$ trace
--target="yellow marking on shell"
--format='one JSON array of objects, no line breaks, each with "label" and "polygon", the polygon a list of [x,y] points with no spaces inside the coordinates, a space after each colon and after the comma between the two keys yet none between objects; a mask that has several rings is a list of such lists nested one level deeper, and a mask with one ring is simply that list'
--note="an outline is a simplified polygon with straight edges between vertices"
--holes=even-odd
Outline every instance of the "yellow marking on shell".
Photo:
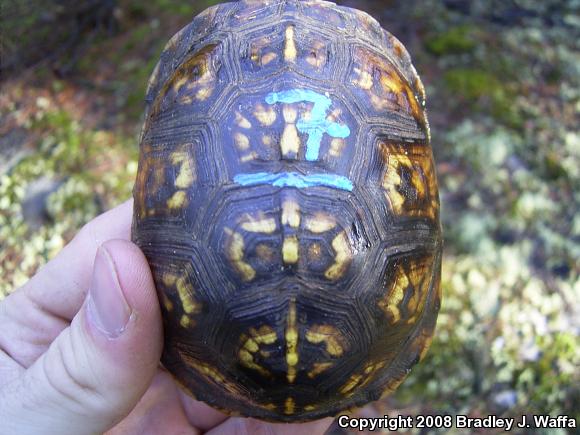
[{"label": "yellow marking on shell", "polygon": [[259,121],[262,126],[270,126],[276,121],[277,117],[276,110],[272,107],[266,107],[260,103],[256,105],[254,113],[255,118]]},{"label": "yellow marking on shell", "polygon": [[195,325],[195,321],[192,320],[188,315],[184,314],[183,314],[180,319],[180,324],[183,328],[187,328],[192,327]]},{"label": "yellow marking on shell", "polygon": [[176,275],[170,272],[167,272],[162,275],[162,280],[164,284],[165,285],[169,287],[174,286],[178,278],[178,275]]},{"label": "yellow marking on shell", "polygon": [[245,134],[238,132],[234,134],[234,140],[236,147],[240,150],[247,150],[250,146],[250,142],[249,138]]},{"label": "yellow marking on shell", "polygon": [[257,217],[253,216],[247,212],[243,217],[243,221],[241,225],[241,228],[248,232],[269,234],[273,233],[276,229],[276,222],[274,218],[268,218],[263,215],[263,213],[259,213]]},{"label": "yellow marking on shell", "polygon": [[298,261],[299,255],[299,245],[297,237],[295,235],[289,236],[284,239],[282,249],[283,257],[283,261],[287,264],[294,264]]},{"label": "yellow marking on shell", "polygon": [[238,353],[241,364],[248,368],[258,371],[261,374],[265,376],[271,376],[270,372],[258,364],[254,360],[254,356],[260,349],[260,344],[273,344],[277,341],[277,336],[274,330],[270,326],[264,325],[257,330],[254,328],[250,328],[250,335],[249,339],[244,333],[240,338],[242,345]]},{"label": "yellow marking on shell", "polygon": [[[364,370],[364,372],[366,375],[372,375],[382,368],[386,365],[386,361],[380,361],[376,363],[368,363]],[[369,376],[369,380],[370,380],[370,376]],[[368,381],[365,382],[368,383]]]},{"label": "yellow marking on shell", "polygon": [[328,362],[318,363],[318,362],[313,364],[313,368],[308,372],[307,376],[312,379],[327,370],[334,365],[332,362]]},{"label": "yellow marking on shell", "polygon": [[260,54],[260,50],[258,47],[254,46],[251,48],[250,57],[251,61],[255,63],[255,64],[259,64],[260,59],[259,52]]},{"label": "yellow marking on shell", "polygon": [[344,148],[346,143],[344,139],[338,138],[333,138],[331,142],[329,152],[330,155],[334,157],[340,157]]},{"label": "yellow marking on shell", "polygon": [[370,90],[373,86],[374,83],[372,74],[365,70],[358,68],[353,69],[358,75],[358,79],[352,79],[352,83],[361,88],[365,90]]},{"label": "yellow marking on shell", "polygon": [[282,155],[287,156],[291,154],[298,154],[300,147],[301,142],[298,133],[296,126],[293,124],[286,124],[281,140],[280,145]]},{"label": "yellow marking on shell", "polygon": [[161,293],[161,298],[164,308],[165,306],[166,311],[170,312],[173,311],[174,307],[173,303],[172,302],[165,293]]},{"label": "yellow marking on shell", "polygon": [[416,120],[420,121],[423,117],[421,110],[420,103],[411,88],[406,84],[405,91],[407,96],[407,100],[410,106],[412,115]]},{"label": "yellow marking on shell", "polygon": [[[421,145],[409,144],[402,145],[395,143],[387,143],[381,142],[380,151],[385,167],[382,183],[386,198],[395,214],[405,214],[413,216],[424,216],[434,219],[439,209],[439,205],[434,167],[430,148]],[[414,191],[412,195],[406,196],[405,190],[401,188],[403,181],[401,174],[405,170],[410,177],[405,181]]]},{"label": "yellow marking on shell", "polygon": [[393,285],[389,292],[379,301],[378,305],[390,319],[391,323],[397,323],[400,319],[400,314],[399,303],[403,300],[406,290],[410,283],[409,280],[402,267],[399,265],[396,270],[396,273]]},{"label": "yellow marking on shell", "polygon": [[345,232],[344,231],[340,233],[333,239],[332,246],[335,252],[335,262],[325,272],[325,277],[330,280],[337,280],[345,273],[352,259],[352,252]]},{"label": "yellow marking on shell", "polygon": [[173,85],[173,91],[177,94],[182,87],[187,83],[188,79],[188,77],[184,75],[177,80],[175,82]]},{"label": "yellow marking on shell", "polygon": [[300,209],[298,204],[296,201],[286,199],[282,204],[282,225],[288,225],[293,228],[298,228],[300,224]]},{"label": "yellow marking on shell", "polygon": [[342,109],[338,108],[336,108],[327,116],[327,120],[331,122],[336,122],[339,118],[342,113]]},{"label": "yellow marking on shell", "polygon": [[394,156],[390,156],[388,165],[385,173],[383,177],[382,185],[385,190],[386,196],[395,214],[401,214],[405,200],[405,197],[397,188],[401,185],[402,181],[398,171],[398,162]]},{"label": "yellow marking on shell", "polygon": [[323,212],[317,212],[311,217],[306,218],[305,227],[308,231],[315,233],[321,233],[326,232],[333,229],[336,225],[334,218]]},{"label": "yellow marking on shell", "polygon": [[194,301],[193,295],[194,291],[192,286],[188,279],[184,276],[185,277],[179,277],[176,282],[176,287],[181,301],[181,305],[183,310],[186,314],[196,314],[201,312],[201,304]]},{"label": "yellow marking on shell", "polygon": [[280,143],[281,151],[282,155],[287,156],[291,154],[298,155],[301,143],[297,128],[295,124],[298,114],[296,108],[295,108],[286,104],[283,109],[283,114],[286,124]]},{"label": "yellow marking on shell", "polygon": [[180,318],[180,325],[185,328],[192,327],[195,325],[195,321],[189,317],[192,314],[196,314],[201,312],[201,305],[193,299],[193,289],[186,277],[174,277],[177,279],[173,279],[174,275],[168,275],[168,281],[174,283],[181,301],[181,307],[184,313]]},{"label": "yellow marking on shell", "polygon": [[182,189],[186,189],[190,187],[193,183],[196,180],[197,176],[194,171],[195,169],[191,163],[189,155],[186,151],[177,151],[171,154],[172,165],[180,165],[179,171],[174,183],[176,188]]},{"label": "yellow marking on shell", "polygon": [[295,411],[295,402],[293,398],[292,397],[288,397],[285,402],[284,407],[284,412],[286,415],[290,415],[294,413]]},{"label": "yellow marking on shell", "polygon": [[431,280],[431,276],[434,259],[431,255],[420,260],[417,260],[411,264],[410,269],[407,275],[412,286],[412,294],[410,298],[407,298],[407,312],[409,315],[407,322],[409,324],[415,323],[417,319],[422,313],[425,305],[429,287]]},{"label": "yellow marking on shell", "polygon": [[254,370],[258,372],[262,375],[267,377],[271,376],[270,372],[258,364],[254,361],[252,353],[245,349],[241,349],[239,352],[240,363],[247,368]]},{"label": "yellow marking on shell", "polygon": [[255,353],[259,351],[259,347],[255,340],[253,338],[249,338],[244,342],[243,346],[246,350],[252,353]]},{"label": "yellow marking on shell", "polygon": [[315,410],[318,408],[314,405],[306,405],[305,407],[304,405],[304,410],[310,412]]},{"label": "yellow marking on shell", "polygon": [[426,97],[425,89],[423,84],[418,75],[416,75],[416,72],[414,68],[413,67],[413,71],[415,75],[414,85],[418,90],[422,100],[425,101]]},{"label": "yellow marking on shell", "polygon": [[188,200],[187,199],[187,195],[185,191],[180,190],[175,192],[170,199],[167,200],[167,207],[171,209],[179,209],[184,208],[187,204]]},{"label": "yellow marking on shell", "polygon": [[193,98],[190,96],[187,95],[179,99],[179,103],[183,105],[188,105],[192,103],[193,102]]},{"label": "yellow marking on shell", "polygon": [[275,331],[270,327],[266,325],[262,325],[257,331],[253,328],[250,329],[250,333],[257,343],[266,344],[273,344],[277,340],[277,336]]},{"label": "yellow marking on shell", "polygon": [[231,261],[235,269],[241,276],[244,281],[249,281],[253,279],[256,274],[255,270],[251,266],[251,265],[244,261],[244,240],[242,235],[225,227],[225,231],[228,236],[227,247],[226,247],[229,260]]},{"label": "yellow marking on shell", "polygon": [[389,73],[385,72],[381,73],[380,81],[381,85],[385,91],[390,91],[396,94],[400,94],[404,89],[406,85],[404,84],[402,80],[398,75],[398,74],[393,71]]},{"label": "yellow marking on shell", "polygon": [[298,116],[298,112],[296,108],[292,105],[284,105],[283,108],[283,114],[284,120],[288,123],[296,123],[296,122]]},{"label": "yellow marking on shell", "polygon": [[360,382],[362,378],[362,375],[358,374],[353,374],[349,379],[342,387],[340,390],[339,390],[341,394],[346,395],[354,390],[354,389]]},{"label": "yellow marking on shell", "polygon": [[262,138],[262,143],[267,146],[271,146],[273,144],[274,140],[272,136],[268,135],[263,135]]},{"label": "yellow marking on shell", "polygon": [[285,333],[286,347],[286,361],[288,366],[287,379],[289,383],[293,383],[296,377],[296,366],[299,360],[298,349],[297,350],[299,336],[296,321],[297,321],[296,304],[294,299],[291,299],[289,306],[289,310],[287,320],[287,325]]},{"label": "yellow marking on shell", "polygon": [[316,261],[314,260],[319,260],[321,256],[321,246],[319,243],[315,242],[310,245],[308,249],[308,255],[311,260]]},{"label": "yellow marking on shell", "polygon": [[216,369],[206,364],[201,364],[201,363],[196,366],[193,366],[196,368],[206,375],[213,379],[216,383],[220,384],[223,386],[225,383],[225,379],[223,375]]},{"label": "yellow marking on shell", "polygon": [[422,346],[423,346],[420,352],[420,355],[419,360],[422,361],[426,355],[431,345],[433,338],[433,334],[429,334],[431,335],[424,336],[422,340]]},{"label": "yellow marking on shell", "polygon": [[320,41],[316,41],[313,46],[311,51],[306,58],[307,63],[308,63],[315,68],[320,69],[326,62],[325,44]]},{"label": "yellow marking on shell", "polygon": [[375,363],[368,363],[363,370],[362,374],[356,374],[352,375],[346,383],[342,387],[339,391],[347,397],[352,396],[355,392],[355,388],[361,389],[369,383],[373,379],[375,374],[382,368],[386,365],[386,361],[382,361]]},{"label": "yellow marking on shell", "polygon": [[370,97],[371,103],[375,110],[379,111],[388,110],[397,110],[397,105],[393,102],[387,98],[383,97],[369,91],[369,95]]},{"label": "yellow marking on shell", "polygon": [[267,403],[269,404],[264,404],[260,406],[263,408],[271,411],[275,411],[277,407],[276,406],[276,405],[272,403]]},{"label": "yellow marking on shell", "polygon": [[186,355],[181,351],[179,352],[186,365],[191,366],[201,373],[208,377],[221,387],[225,386],[228,390],[233,392],[237,391],[237,388],[226,381],[225,377],[215,368],[208,364],[200,362]]},{"label": "yellow marking on shell", "polygon": [[343,337],[337,329],[330,325],[314,325],[313,327],[306,331],[305,338],[312,344],[324,343],[326,347],[325,348],[329,355],[335,357],[339,357],[343,354],[345,345]]},{"label": "yellow marking on shell", "polygon": [[271,52],[264,54],[261,58],[261,62],[262,66],[268,65],[271,62],[277,58],[277,54],[273,52]]},{"label": "yellow marking on shell", "polygon": [[241,128],[246,129],[250,129],[252,126],[251,122],[239,112],[237,111],[236,110],[235,119],[235,123]]},{"label": "yellow marking on shell", "polygon": [[251,153],[245,155],[240,158],[240,161],[243,163],[253,160],[255,160],[258,156],[259,155],[255,152],[251,152]]},{"label": "yellow marking on shell", "polygon": [[213,90],[213,86],[204,86],[199,89],[196,94],[195,98],[200,101],[204,101],[208,99],[212,94],[214,89]]},{"label": "yellow marking on shell", "polygon": [[274,254],[272,248],[265,244],[261,243],[256,246],[256,252],[259,257],[264,261],[268,263],[271,262]]},{"label": "yellow marking on shell", "polygon": [[284,57],[287,62],[295,62],[297,55],[297,50],[294,38],[295,36],[295,31],[293,26],[287,26],[285,33],[285,40]]}]

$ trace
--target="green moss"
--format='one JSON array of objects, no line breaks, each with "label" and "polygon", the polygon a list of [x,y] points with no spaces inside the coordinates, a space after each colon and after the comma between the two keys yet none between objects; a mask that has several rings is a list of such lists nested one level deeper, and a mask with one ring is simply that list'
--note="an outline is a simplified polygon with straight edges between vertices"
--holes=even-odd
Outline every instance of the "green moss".
[{"label": "green moss", "polygon": [[523,119],[517,106],[514,101],[516,96],[514,92],[510,89],[508,84],[503,82],[495,75],[483,69],[469,68],[455,68],[447,71],[444,76],[444,81],[447,87],[455,96],[467,101],[472,104],[478,105],[480,110],[482,109],[486,110],[496,119],[513,128],[521,128]]},{"label": "green moss", "polygon": [[[135,68],[130,71],[131,81],[133,84],[129,90],[125,104],[127,115],[132,119],[139,119],[143,113],[145,106],[145,94],[149,78],[158,61],[158,56],[150,58],[145,64],[137,64]],[[162,49],[160,45],[159,52]]]},{"label": "green moss", "polygon": [[458,94],[465,99],[472,100],[476,100],[483,97],[493,97],[502,93],[503,91],[501,83],[491,74],[483,70],[471,68],[456,68],[446,72],[444,78],[446,84],[450,91]]},{"label": "green moss", "polygon": [[473,51],[477,43],[477,38],[473,29],[472,26],[463,25],[461,26],[453,27],[439,34],[431,36],[426,39],[425,45],[427,50],[432,53],[440,56],[449,54],[468,53]]},{"label": "green moss", "polygon": [[155,14],[162,13],[185,17],[191,17],[208,7],[222,2],[219,0],[205,0],[193,2],[185,2],[178,0],[154,0],[146,3],[136,0],[130,0],[126,6],[129,12],[133,15],[142,17],[143,16],[155,16]]}]

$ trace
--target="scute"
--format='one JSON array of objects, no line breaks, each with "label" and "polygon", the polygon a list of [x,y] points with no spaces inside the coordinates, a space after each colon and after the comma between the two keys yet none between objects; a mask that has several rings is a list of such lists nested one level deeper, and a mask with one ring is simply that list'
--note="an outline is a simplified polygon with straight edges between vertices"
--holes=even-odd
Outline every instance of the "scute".
[{"label": "scute", "polygon": [[336,414],[345,409],[360,406],[394,390],[429,348],[440,304],[441,236],[438,193],[426,114],[424,89],[403,45],[365,13],[319,0],[246,0],[212,7],[170,39],[149,82],[145,121],[140,140],[139,170],[134,189],[135,204],[132,236],[150,262],[159,296],[165,330],[164,365],[187,391],[209,404],[226,412],[275,421],[305,421]]}]

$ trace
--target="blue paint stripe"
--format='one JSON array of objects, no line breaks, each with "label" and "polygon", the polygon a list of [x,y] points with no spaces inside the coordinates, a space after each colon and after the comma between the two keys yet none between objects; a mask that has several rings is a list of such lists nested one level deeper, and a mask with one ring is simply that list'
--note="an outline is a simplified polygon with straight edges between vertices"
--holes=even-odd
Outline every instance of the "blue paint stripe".
[{"label": "blue paint stripe", "polygon": [[326,119],[328,110],[332,104],[332,100],[327,96],[311,90],[301,89],[292,89],[280,92],[272,92],[266,98],[266,102],[271,105],[278,103],[283,103],[290,104],[300,102],[313,102],[314,106],[311,112],[309,120],[300,119],[296,125],[299,132],[308,134],[308,138],[305,158],[309,161],[314,161],[318,160],[322,138],[324,133],[336,138],[345,138],[351,135],[350,129],[347,125],[343,125],[330,121]]},{"label": "blue paint stripe", "polygon": [[301,189],[310,187],[323,186],[349,191],[353,191],[353,184],[349,179],[343,176],[332,174],[316,174],[306,175],[293,172],[284,172],[275,174],[263,172],[257,173],[245,173],[239,174],[234,177],[234,181],[238,184],[245,186],[268,184],[278,187],[293,187]]}]

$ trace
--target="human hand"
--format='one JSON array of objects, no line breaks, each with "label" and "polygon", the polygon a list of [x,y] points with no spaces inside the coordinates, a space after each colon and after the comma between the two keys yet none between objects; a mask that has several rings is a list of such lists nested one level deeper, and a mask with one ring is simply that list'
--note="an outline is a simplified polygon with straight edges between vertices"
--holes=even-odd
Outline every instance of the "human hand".
[{"label": "human hand", "polygon": [[169,374],[158,366],[162,345],[162,326],[158,302],[150,270],[142,252],[129,241],[133,201],[129,201],[89,222],[57,257],[48,263],[27,283],[0,303],[0,434],[91,434],[107,432],[111,434],[253,434],[264,433],[293,435],[324,433],[332,418],[304,424],[272,424],[244,418],[230,417],[192,399],[179,389]]}]

